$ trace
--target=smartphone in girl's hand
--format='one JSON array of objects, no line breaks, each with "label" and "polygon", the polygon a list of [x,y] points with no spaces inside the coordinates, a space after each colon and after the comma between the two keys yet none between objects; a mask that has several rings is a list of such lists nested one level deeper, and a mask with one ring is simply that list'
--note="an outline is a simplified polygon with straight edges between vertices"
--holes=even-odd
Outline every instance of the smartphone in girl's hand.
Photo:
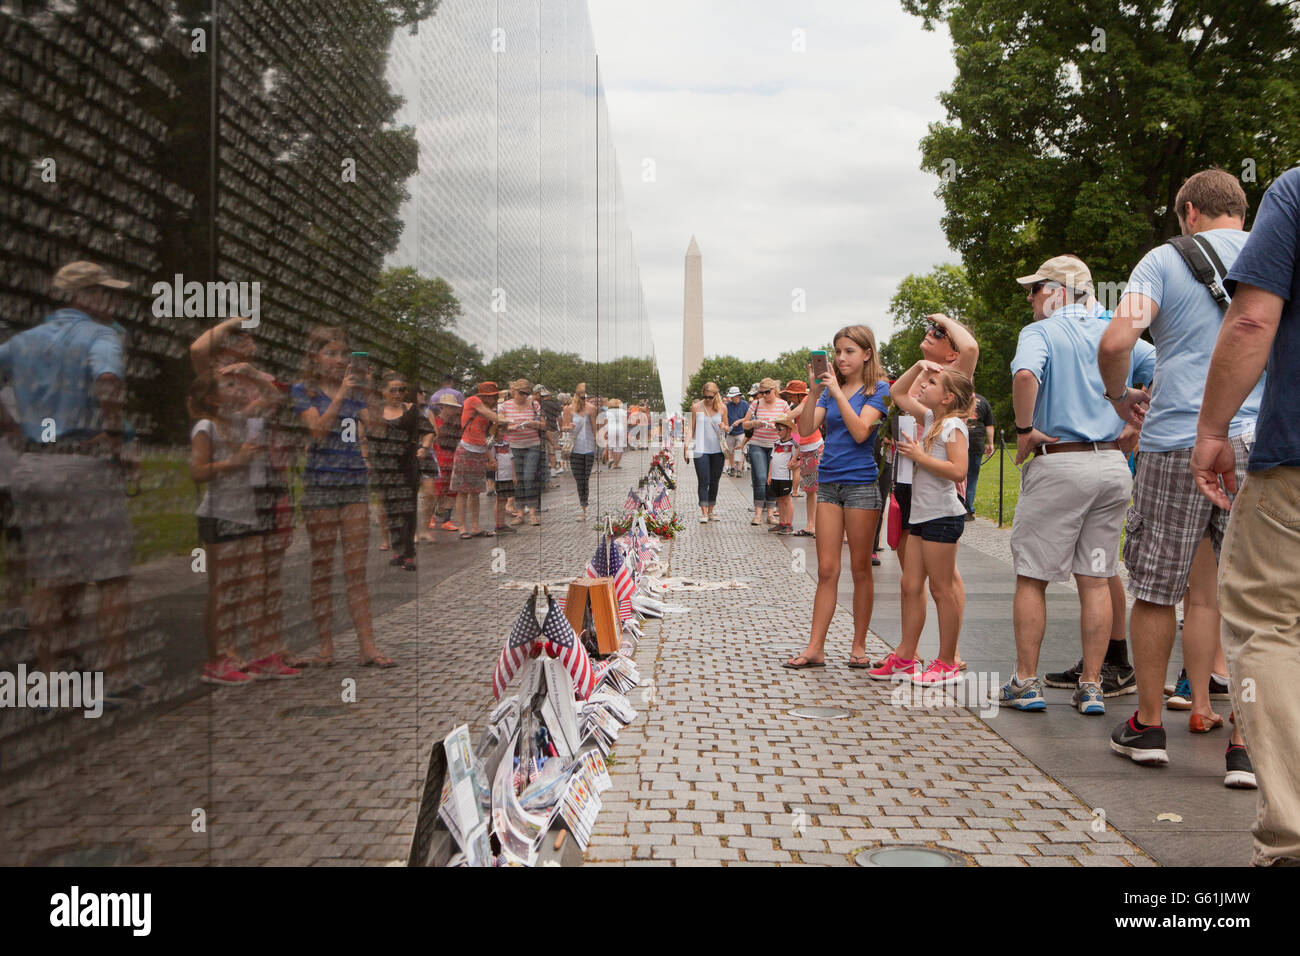
[{"label": "smartphone in girl's hand", "polygon": [[824,350],[813,350],[811,353],[811,366],[814,381],[819,381],[822,375],[829,371],[829,361],[827,352]]}]

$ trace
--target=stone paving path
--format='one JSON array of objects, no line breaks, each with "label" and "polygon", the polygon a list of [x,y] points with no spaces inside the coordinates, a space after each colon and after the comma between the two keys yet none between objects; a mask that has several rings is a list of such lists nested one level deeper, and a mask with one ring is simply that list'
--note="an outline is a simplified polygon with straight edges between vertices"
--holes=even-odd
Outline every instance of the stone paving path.
[{"label": "stone paving path", "polygon": [[[677,497],[688,526],[671,550],[672,574],[709,581],[746,579],[751,589],[673,592],[670,600],[691,609],[649,626],[636,660],[643,676],[654,681],[632,696],[640,715],[619,739],[611,768],[614,777],[587,861],[610,864],[848,864],[858,849],[892,843],[927,843],[958,851],[977,864],[1152,865],[1152,861],[1111,829],[1093,832],[1088,810],[964,709],[895,706],[889,690],[844,667],[852,625],[843,608],[832,627],[827,669],[792,673],[778,663],[803,644],[814,584],[775,537],[748,525],[747,482],[724,481],[718,524],[693,523],[694,479],[686,470]],[[355,639],[341,631],[336,638],[339,666],[313,669],[301,680],[217,690],[146,723],[130,726],[16,781],[0,781],[0,865],[42,863],[57,853],[112,849],[124,860],[157,864],[398,864],[406,859],[430,748],[461,721],[480,727],[489,706],[492,663],[525,595],[498,587],[505,579],[552,580],[579,572],[594,546],[595,531],[578,521],[569,477],[549,499],[544,528],[491,542],[456,542],[421,549],[421,563],[454,561],[455,569],[412,601],[375,620],[381,646],[403,663],[395,670],[375,671],[347,663]],[[640,471],[630,460],[622,471],[602,474],[598,509],[616,509]],[[839,706],[853,713],[841,721],[800,720],[787,712],[801,704]],[[356,703],[342,702],[345,681],[355,681]],[[194,832],[195,810],[203,810],[205,830]],[[871,652],[887,649],[872,635]]]},{"label": "stone paving path", "polygon": [[[670,614],[638,655],[639,670],[654,681],[652,701],[619,738],[611,771],[614,779],[587,853],[588,863],[627,865],[850,864],[858,851],[890,844],[924,844],[958,852],[977,865],[1084,866],[1153,866],[1154,862],[1112,828],[1095,826],[1090,810],[994,733],[975,714],[955,706],[904,706],[891,700],[892,685],[873,682],[845,665],[852,635],[850,611],[839,607],[829,635],[826,669],[793,672],[778,665],[803,646],[816,584],[775,537],[749,525],[748,481],[723,481],[717,524],[693,523],[695,483],[686,473],[676,499],[688,526],[670,553],[672,575],[704,580],[746,579],[751,589],[675,592],[671,600],[691,608],[686,614]],[[841,707],[852,715],[838,720],[799,719],[788,712],[802,705]],[[871,633],[868,652],[884,654],[889,648]],[[897,601],[897,594],[877,592],[876,601]],[[815,561],[810,539],[804,561]]]}]

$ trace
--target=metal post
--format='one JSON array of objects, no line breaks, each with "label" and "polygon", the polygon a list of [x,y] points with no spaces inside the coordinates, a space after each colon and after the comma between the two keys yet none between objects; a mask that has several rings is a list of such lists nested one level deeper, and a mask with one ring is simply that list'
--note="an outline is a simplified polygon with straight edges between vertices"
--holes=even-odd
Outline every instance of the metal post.
[{"label": "metal post", "polygon": [[1004,430],[999,430],[999,443],[1000,447],[999,462],[998,527],[1001,528],[1003,524],[1003,501],[1005,454],[1005,434]]}]

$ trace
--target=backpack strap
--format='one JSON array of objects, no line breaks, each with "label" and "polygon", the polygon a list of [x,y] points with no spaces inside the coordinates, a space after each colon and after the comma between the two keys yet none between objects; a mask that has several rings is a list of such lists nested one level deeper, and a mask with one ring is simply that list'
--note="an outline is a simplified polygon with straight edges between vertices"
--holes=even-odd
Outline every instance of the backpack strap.
[{"label": "backpack strap", "polygon": [[1196,280],[1207,288],[1221,312],[1226,312],[1231,300],[1221,283],[1221,277],[1226,277],[1227,270],[1213,246],[1202,236],[1183,236],[1179,235],[1167,240],[1178,252]]}]

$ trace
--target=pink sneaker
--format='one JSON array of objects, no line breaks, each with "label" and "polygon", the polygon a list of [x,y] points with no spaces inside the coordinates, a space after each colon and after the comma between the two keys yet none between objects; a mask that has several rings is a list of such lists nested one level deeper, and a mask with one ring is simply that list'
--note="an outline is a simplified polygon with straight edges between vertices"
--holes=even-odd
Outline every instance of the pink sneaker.
[{"label": "pink sneaker", "polygon": [[891,680],[897,678],[913,678],[920,673],[920,660],[905,660],[898,658],[892,651],[878,667],[867,670],[867,677],[878,680]]},{"label": "pink sneaker", "polygon": [[267,657],[251,662],[245,669],[247,674],[255,680],[278,679],[290,679],[300,677],[302,673],[301,669],[292,668],[285,664],[278,652]]},{"label": "pink sneaker", "polygon": [[223,658],[217,662],[206,664],[199,679],[203,682],[226,685],[244,685],[251,684],[254,678],[240,669],[230,658]]},{"label": "pink sneaker", "polygon": [[959,683],[963,680],[960,668],[954,664],[949,664],[935,658],[923,673],[913,674],[914,683],[926,686],[945,686]]}]

